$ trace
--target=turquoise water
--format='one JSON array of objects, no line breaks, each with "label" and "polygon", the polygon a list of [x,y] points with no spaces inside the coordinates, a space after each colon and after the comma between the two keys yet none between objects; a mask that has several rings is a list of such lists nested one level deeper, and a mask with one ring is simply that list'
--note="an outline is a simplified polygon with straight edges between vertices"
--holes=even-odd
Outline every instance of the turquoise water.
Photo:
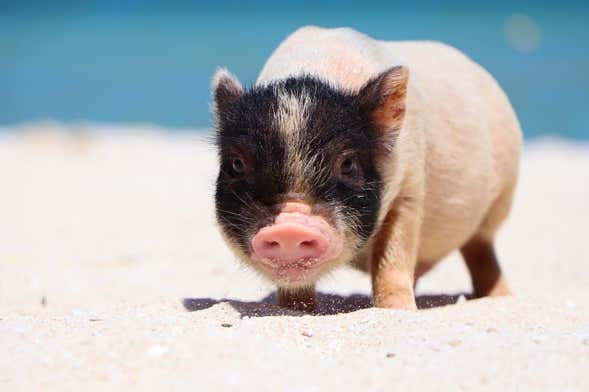
[{"label": "turquoise water", "polygon": [[431,1],[409,8],[390,2],[367,3],[362,6],[349,2],[281,2],[264,1],[251,4],[222,1],[204,6],[195,3],[102,1],[98,3],[63,1],[43,2],[39,1],[9,2],[0,0],[0,126],[43,119],[71,122],[80,121],[115,123],[156,123],[164,126],[198,128],[210,126],[210,78],[218,66],[226,66],[244,82],[251,84],[267,57],[286,35],[301,25],[350,26],[381,39],[432,39],[444,41],[458,47],[491,71],[508,93],[519,116],[527,138],[543,135],[560,135],[571,138],[589,139],[589,2],[560,3],[520,1],[515,7],[508,2],[495,2],[480,9],[479,2]]}]

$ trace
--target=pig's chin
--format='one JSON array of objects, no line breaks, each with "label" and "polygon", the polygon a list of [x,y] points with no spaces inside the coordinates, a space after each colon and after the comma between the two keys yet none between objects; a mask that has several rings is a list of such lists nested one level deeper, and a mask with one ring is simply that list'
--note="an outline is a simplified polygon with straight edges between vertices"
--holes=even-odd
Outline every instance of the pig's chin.
[{"label": "pig's chin", "polygon": [[280,286],[291,287],[305,286],[315,282],[321,275],[329,269],[329,265],[332,264],[329,260],[303,259],[297,261],[283,262],[260,259],[254,261],[258,267],[262,270],[265,275]]}]

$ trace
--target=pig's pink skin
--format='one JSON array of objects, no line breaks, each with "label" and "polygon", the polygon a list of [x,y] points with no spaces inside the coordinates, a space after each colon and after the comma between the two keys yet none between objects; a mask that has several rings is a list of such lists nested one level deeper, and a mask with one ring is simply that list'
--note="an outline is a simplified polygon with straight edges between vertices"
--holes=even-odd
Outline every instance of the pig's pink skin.
[{"label": "pig's pink skin", "polygon": [[274,223],[261,229],[252,239],[252,258],[264,269],[279,280],[298,281],[311,278],[315,273],[319,271],[324,263],[336,258],[341,254],[343,246],[341,237],[337,230],[322,217],[311,213],[311,207],[303,203],[297,202],[288,202],[276,217]]}]

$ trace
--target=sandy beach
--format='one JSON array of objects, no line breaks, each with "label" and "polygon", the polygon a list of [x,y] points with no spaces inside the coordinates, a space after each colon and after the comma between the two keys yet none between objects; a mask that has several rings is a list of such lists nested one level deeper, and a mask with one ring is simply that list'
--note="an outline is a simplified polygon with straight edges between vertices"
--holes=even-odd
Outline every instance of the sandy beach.
[{"label": "sandy beach", "polygon": [[0,131],[0,391],[41,390],[282,390],[287,391],[352,390],[589,390],[589,229],[589,145],[555,140],[532,141],[525,146],[514,211],[498,237],[498,254],[515,295],[507,298],[466,300],[472,288],[461,258],[455,253],[417,283],[418,313],[370,308],[370,283],[368,277],[347,268],[329,276],[319,285],[321,315],[311,316],[284,310],[274,304],[273,286],[236,262],[221,240],[214,222],[212,198],[216,169],[215,150],[200,132],[168,133],[150,126],[116,127],[38,123]]}]

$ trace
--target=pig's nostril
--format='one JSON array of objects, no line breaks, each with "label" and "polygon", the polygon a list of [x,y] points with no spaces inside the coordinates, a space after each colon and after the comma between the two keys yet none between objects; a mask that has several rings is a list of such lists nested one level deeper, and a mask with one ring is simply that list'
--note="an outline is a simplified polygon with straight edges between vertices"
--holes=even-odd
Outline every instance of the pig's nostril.
[{"label": "pig's nostril", "polygon": [[276,248],[280,247],[280,244],[276,241],[266,241],[265,243],[266,247],[271,248]]},{"label": "pig's nostril", "polygon": [[299,245],[300,247],[305,248],[311,248],[316,246],[317,244],[315,240],[305,240],[307,241],[302,241]]}]

